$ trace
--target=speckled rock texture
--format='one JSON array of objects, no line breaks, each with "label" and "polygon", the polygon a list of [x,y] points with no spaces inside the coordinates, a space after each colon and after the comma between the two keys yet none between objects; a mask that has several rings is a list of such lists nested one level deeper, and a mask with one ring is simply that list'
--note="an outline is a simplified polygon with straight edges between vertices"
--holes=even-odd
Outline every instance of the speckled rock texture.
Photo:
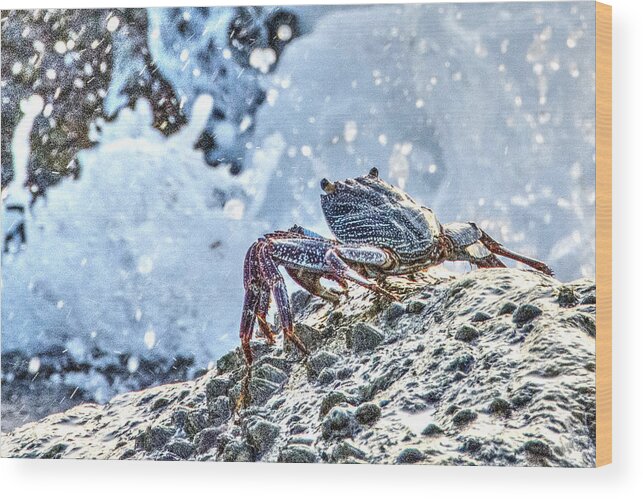
[{"label": "speckled rock texture", "polygon": [[[245,370],[238,348],[220,359],[216,368],[194,381],[162,386],[119,396],[104,405],[81,405],[2,435],[2,457],[246,461],[404,464],[589,467],[595,464],[595,305],[584,298],[595,293],[594,282],[586,279],[566,284],[535,272],[511,269],[486,269],[455,276],[441,270],[417,275],[412,279],[395,278],[386,284],[402,298],[403,309],[358,288],[350,288],[350,297],[335,307],[316,298],[303,297],[298,290],[296,317],[298,333],[312,352],[306,360],[290,345],[269,347],[260,337],[253,343],[256,359],[248,385],[252,402],[241,410],[237,407]],[[579,298],[572,303],[558,299],[571,291]],[[368,339],[360,348],[355,348],[355,338]],[[509,312],[507,302],[516,305]]]}]

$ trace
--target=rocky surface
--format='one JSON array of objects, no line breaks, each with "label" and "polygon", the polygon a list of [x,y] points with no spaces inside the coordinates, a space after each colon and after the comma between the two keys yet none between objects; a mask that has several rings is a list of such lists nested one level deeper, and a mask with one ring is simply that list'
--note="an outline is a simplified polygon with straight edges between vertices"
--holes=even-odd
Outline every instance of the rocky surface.
[{"label": "rocky surface", "polygon": [[193,381],[166,385],[118,396],[105,405],[81,405],[2,435],[2,457],[252,461],[416,464],[593,466],[595,459],[594,371],[595,329],[594,281],[585,279],[567,285],[534,272],[509,269],[486,269],[455,276],[442,272],[417,275],[414,280],[394,279],[389,286],[403,297],[402,303],[389,304],[356,287],[342,304],[334,308],[298,290],[293,296],[298,334],[312,352],[306,360],[290,345],[269,347],[259,338],[253,345],[257,358],[249,381],[250,405],[238,411],[236,406],[243,386],[244,364],[238,348],[220,358],[213,370]]}]

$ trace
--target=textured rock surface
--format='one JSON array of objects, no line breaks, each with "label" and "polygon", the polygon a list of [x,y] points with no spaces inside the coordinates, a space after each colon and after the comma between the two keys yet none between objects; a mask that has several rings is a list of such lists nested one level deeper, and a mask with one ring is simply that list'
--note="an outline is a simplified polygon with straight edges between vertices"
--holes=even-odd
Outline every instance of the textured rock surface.
[{"label": "textured rock surface", "polygon": [[[253,403],[241,411],[233,411],[243,380],[240,351],[233,351],[210,372],[194,381],[162,386],[119,396],[104,405],[82,405],[3,435],[2,457],[33,457],[224,460],[233,461],[394,463],[407,464],[593,466],[595,459],[594,304],[582,304],[584,298],[596,292],[592,280],[571,282],[579,305],[559,305],[559,281],[528,271],[489,268],[458,276],[422,274],[413,281],[395,279],[389,284],[402,298],[407,311],[392,324],[388,316],[389,304],[362,290],[351,288],[351,298],[334,308],[314,298],[297,313],[298,330],[305,331],[312,354],[309,361],[302,360],[294,349],[268,348],[258,341],[253,346],[257,355],[250,386]],[[357,323],[377,329],[384,338],[370,350],[355,350],[346,344]],[[517,323],[511,313],[500,313],[507,302],[537,307],[541,312]],[[479,335],[466,342],[456,336],[482,312],[487,320],[474,322]],[[321,364],[336,375],[331,381],[322,384],[315,375]]]}]

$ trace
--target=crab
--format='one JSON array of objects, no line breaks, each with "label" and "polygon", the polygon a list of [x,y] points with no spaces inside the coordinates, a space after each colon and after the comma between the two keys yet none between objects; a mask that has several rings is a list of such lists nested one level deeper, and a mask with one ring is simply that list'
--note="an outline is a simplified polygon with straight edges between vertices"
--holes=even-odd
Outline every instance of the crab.
[{"label": "crab", "polygon": [[[273,296],[284,337],[292,341],[302,353],[307,354],[306,346],[296,335],[287,289],[278,267],[283,267],[293,280],[311,294],[336,304],[347,291],[349,281],[394,301],[400,301],[396,295],[381,286],[387,276],[409,275],[449,261],[466,261],[480,268],[507,267],[497,256],[509,258],[551,276],[554,272],[545,263],[508,250],[474,223],[440,223],[432,210],[417,203],[408,194],[379,178],[378,170],[374,167],[367,175],[342,181],[321,180],[321,205],[327,223],[335,238],[328,238],[296,225],[288,230],[269,233],[258,239],[248,250],[244,264],[244,283],[245,295],[240,330],[242,349],[248,366],[252,366],[253,358],[250,342],[256,322],[268,343],[275,344],[276,334],[265,319]],[[322,285],[321,278],[336,282],[338,289]]]}]

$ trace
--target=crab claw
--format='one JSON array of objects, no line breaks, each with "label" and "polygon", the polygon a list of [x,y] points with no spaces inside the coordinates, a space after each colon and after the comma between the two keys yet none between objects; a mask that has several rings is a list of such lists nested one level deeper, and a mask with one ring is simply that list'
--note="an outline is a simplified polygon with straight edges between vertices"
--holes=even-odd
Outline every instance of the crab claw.
[{"label": "crab claw", "polygon": [[323,178],[320,183],[320,185],[323,191],[329,194],[335,192],[336,186],[325,178]]}]

